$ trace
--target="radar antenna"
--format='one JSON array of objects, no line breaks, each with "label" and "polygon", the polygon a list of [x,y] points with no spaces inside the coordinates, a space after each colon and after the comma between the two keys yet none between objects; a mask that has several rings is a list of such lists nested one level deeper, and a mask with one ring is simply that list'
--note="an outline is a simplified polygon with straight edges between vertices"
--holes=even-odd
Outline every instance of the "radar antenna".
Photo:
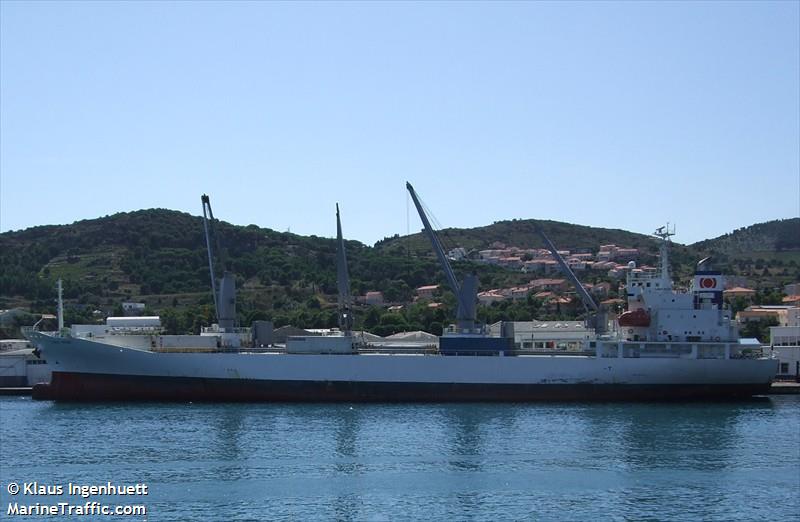
[{"label": "radar antenna", "polygon": [[666,226],[661,226],[657,228],[653,235],[665,241],[669,241],[670,237],[675,235],[675,225],[673,224],[670,230],[670,224],[671,223],[667,222]]},{"label": "radar antenna", "polygon": [[669,275],[668,244],[670,241],[670,237],[675,235],[675,227],[673,223],[671,230],[670,228],[670,224],[668,221],[666,225],[660,227],[652,234],[661,240],[660,247],[660,258],[661,272],[660,276],[666,285],[671,285]]}]

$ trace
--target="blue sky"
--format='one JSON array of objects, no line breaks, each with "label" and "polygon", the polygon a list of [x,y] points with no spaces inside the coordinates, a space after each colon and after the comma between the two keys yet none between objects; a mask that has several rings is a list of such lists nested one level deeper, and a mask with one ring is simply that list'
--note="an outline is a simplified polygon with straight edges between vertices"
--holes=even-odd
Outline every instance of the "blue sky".
[{"label": "blue sky", "polygon": [[[13,2],[0,3],[0,231],[71,222],[124,211],[160,207],[201,214],[200,194],[210,193],[215,215],[229,222],[324,236],[335,236],[335,202],[340,203],[346,237],[369,243],[409,229],[404,182],[409,179],[443,226],[472,227],[512,218],[542,218],[649,233],[667,220],[677,224],[676,242],[691,243],[757,222],[800,215],[800,10],[798,2],[550,3],[301,3]],[[410,231],[421,227],[411,205]]]}]

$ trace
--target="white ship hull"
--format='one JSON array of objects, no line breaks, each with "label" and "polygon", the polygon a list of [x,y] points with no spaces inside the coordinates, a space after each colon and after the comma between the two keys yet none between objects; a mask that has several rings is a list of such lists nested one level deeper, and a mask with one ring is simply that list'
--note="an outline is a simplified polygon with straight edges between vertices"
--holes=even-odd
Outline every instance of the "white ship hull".
[{"label": "white ship hull", "polygon": [[648,400],[726,398],[748,397],[767,391],[777,370],[777,361],[772,359],[724,358],[699,358],[695,356],[637,357],[582,355],[445,356],[430,354],[361,353],[357,354],[308,354],[225,352],[203,353],[170,353],[114,345],[87,339],[55,337],[32,331],[31,336],[53,369],[53,381],[48,385],[40,385],[34,391],[34,398],[64,400],[190,400],[277,401],[481,401],[546,400]]}]

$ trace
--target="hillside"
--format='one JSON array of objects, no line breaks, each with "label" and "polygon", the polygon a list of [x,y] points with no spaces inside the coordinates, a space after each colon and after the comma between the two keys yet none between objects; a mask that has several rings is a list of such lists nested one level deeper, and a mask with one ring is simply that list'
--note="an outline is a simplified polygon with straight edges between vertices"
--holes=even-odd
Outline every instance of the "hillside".
[{"label": "hillside", "polygon": [[[121,301],[145,301],[149,312],[161,314],[171,332],[196,332],[199,326],[213,321],[207,259],[201,218],[163,208],[110,215],[67,225],[44,226],[0,234],[0,309],[20,307],[41,313],[54,313],[55,279],[63,278],[67,305],[67,322],[101,320],[104,315],[120,312]],[[276,325],[293,324],[319,328],[335,326],[335,240],[284,233],[252,225],[240,226],[222,222],[217,225],[222,246],[238,279],[240,320],[245,324],[256,318],[272,319]],[[382,334],[419,328],[437,332],[452,314],[453,300],[446,291],[440,298],[445,308],[431,309],[424,303],[410,305],[416,286],[445,282],[425,237],[419,233],[404,237],[388,238],[371,247],[356,241],[347,242],[352,291],[357,296],[373,290],[383,292],[387,302],[408,305],[399,313],[376,307],[363,307],[356,312],[357,325]],[[797,261],[770,258],[768,250],[755,259],[738,258],[743,247],[786,248],[793,246],[792,227],[796,220],[758,225],[691,247],[675,244],[671,250],[673,276],[686,282],[697,259],[725,245],[730,255],[714,251],[724,271],[739,276],[742,283],[770,290],[800,277]],[[549,221],[538,222],[560,249],[594,252],[603,244],[640,248],[644,262],[655,262],[655,241],[646,235]],[[446,229],[439,234],[446,248],[462,247],[475,253],[496,243],[523,248],[542,247],[531,220],[513,220],[471,229]],[[475,271],[479,274],[481,290],[514,286],[528,282],[535,275],[470,261],[455,263],[456,274]],[[542,319],[547,312],[555,318],[568,316],[547,311],[531,299],[480,307],[479,316],[483,321]],[[604,273],[590,273],[580,276],[589,283],[609,279]],[[770,252],[775,256],[798,252],[785,250]]]},{"label": "hillside", "polygon": [[[491,225],[467,229],[449,228],[441,230],[438,234],[443,243],[450,248],[457,246],[470,250],[488,249],[495,242],[522,248],[546,248],[536,232],[534,227],[537,223],[559,249],[596,251],[601,244],[614,244],[634,248],[640,248],[652,253],[658,249],[655,240],[649,236],[616,229],[606,229],[546,220],[511,220],[495,222]],[[409,248],[412,253],[425,254],[430,251],[430,245],[423,233],[419,232],[408,236],[397,236],[378,242],[375,248],[390,251]]]},{"label": "hillside", "polygon": [[[471,258],[477,257],[478,251],[499,244],[526,249],[531,248],[546,248],[535,229],[537,223],[558,249],[576,252],[587,252],[596,253],[601,245],[613,244],[621,247],[638,248],[641,253],[639,261],[649,264],[657,264],[658,245],[657,240],[651,236],[615,229],[609,229],[545,220],[528,220],[499,221],[487,226],[468,229],[448,228],[437,232],[446,251],[455,247],[465,248]],[[387,238],[374,245],[377,250],[393,253],[399,253],[408,250],[415,256],[432,256],[429,243],[423,232],[409,235]],[[670,256],[672,272],[676,279],[688,280],[693,270],[694,263],[702,257],[697,250],[677,243],[673,243]]]},{"label": "hillside", "polygon": [[800,217],[761,223],[742,228],[716,238],[692,244],[690,248],[703,257],[710,256],[725,273],[735,276],[740,285],[760,289],[779,288],[788,283],[800,281]]},{"label": "hillside", "polygon": [[[209,284],[206,250],[201,217],[163,209],[151,209],[80,221],[69,225],[45,226],[0,234],[0,296],[46,297],[52,294],[51,283],[60,276],[70,283],[66,293],[72,298],[82,291],[102,291],[112,295],[166,294],[188,292],[205,292]],[[278,232],[253,225],[237,226],[220,221],[218,228],[222,246],[231,262],[231,268],[242,281],[252,286],[288,285],[293,286],[313,285],[330,294],[335,290],[335,241],[331,239]],[[356,291],[361,281],[360,274],[368,274],[370,282],[403,273],[404,266],[390,266],[394,263],[407,264],[406,257],[391,259],[356,241],[346,241]],[[40,295],[41,283],[45,283],[44,295]]]},{"label": "hillside", "polygon": [[718,237],[693,244],[692,247],[701,251],[714,252],[733,257],[749,256],[759,252],[800,252],[800,217],[791,219],[777,220],[761,223],[738,229],[730,233]]}]

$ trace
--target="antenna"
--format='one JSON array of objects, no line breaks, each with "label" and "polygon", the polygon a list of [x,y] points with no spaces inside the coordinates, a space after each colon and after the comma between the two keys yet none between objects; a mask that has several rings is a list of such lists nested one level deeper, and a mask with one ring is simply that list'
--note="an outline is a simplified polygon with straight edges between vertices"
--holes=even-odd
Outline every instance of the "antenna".
[{"label": "antenna", "polygon": [[670,237],[675,235],[675,226],[673,223],[671,231],[670,228],[670,224],[671,223],[667,222],[666,226],[662,226],[656,229],[653,235],[665,241],[669,241]]},{"label": "antenna", "polygon": [[670,241],[670,237],[675,235],[675,227],[674,223],[670,231],[670,224],[668,221],[666,225],[660,227],[652,234],[657,238],[661,239],[660,250],[661,277],[665,284],[670,284],[669,273],[668,248],[668,244]]}]

